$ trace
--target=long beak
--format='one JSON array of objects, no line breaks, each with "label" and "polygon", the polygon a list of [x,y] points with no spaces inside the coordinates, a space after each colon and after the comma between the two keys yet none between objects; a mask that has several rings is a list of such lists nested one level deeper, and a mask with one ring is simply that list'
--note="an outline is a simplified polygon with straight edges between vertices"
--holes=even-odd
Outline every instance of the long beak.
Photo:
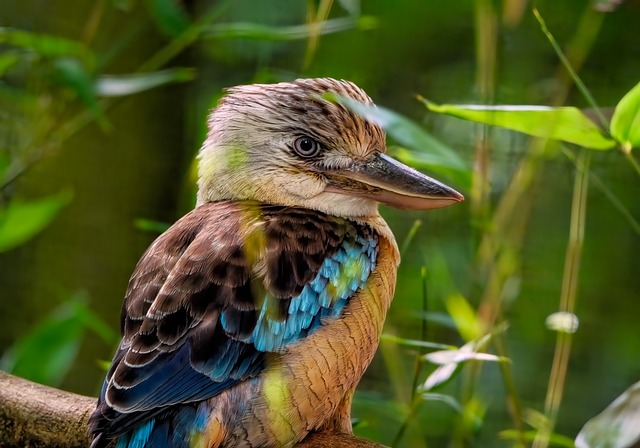
[{"label": "long beak", "polygon": [[367,159],[360,161],[354,161],[352,165],[344,169],[326,172],[329,181],[326,191],[371,199],[400,209],[423,210],[444,207],[461,201],[465,198],[452,188],[413,169],[380,152],[376,152]]}]

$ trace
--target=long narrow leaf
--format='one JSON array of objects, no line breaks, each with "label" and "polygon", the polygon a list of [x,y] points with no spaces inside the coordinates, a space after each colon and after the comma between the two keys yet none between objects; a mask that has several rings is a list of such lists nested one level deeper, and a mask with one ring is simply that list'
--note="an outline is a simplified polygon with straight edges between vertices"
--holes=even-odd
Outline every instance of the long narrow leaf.
[{"label": "long narrow leaf", "polygon": [[196,75],[195,70],[190,68],[173,68],[171,69],[146,73],[122,75],[106,75],[99,78],[96,83],[96,90],[98,95],[104,97],[111,97],[124,96],[134,94],[169,84],[192,81]]},{"label": "long narrow leaf", "polygon": [[440,105],[421,98],[421,100],[429,110],[467,120],[517,131],[533,136],[558,140],[579,145],[586,148],[603,150],[616,147],[616,141],[605,135],[598,126],[589,119],[577,108],[571,107],[521,106],[452,105],[448,104]]},{"label": "long narrow leaf", "polygon": [[72,56],[82,59],[87,66],[92,67],[94,60],[94,56],[88,48],[80,42],[55,36],[45,34],[41,34],[7,28],[0,27],[0,44],[6,44],[11,46],[29,49],[34,51],[40,55],[46,57],[53,58],[65,56]]},{"label": "long narrow leaf", "polygon": [[375,20],[371,17],[363,16],[356,20],[349,17],[333,19],[311,25],[306,24],[289,26],[270,26],[254,23],[244,23],[240,22],[224,24],[218,24],[210,26],[202,35],[203,38],[222,39],[247,39],[265,41],[292,41],[309,38],[320,27],[320,35],[323,35],[345,31],[352,29],[369,29],[374,28],[377,24]]},{"label": "long narrow leaf", "polygon": [[[526,431],[523,434],[521,431],[513,430],[504,430],[499,433],[500,438],[506,440],[519,441],[524,436],[525,441],[533,442],[536,438],[538,431],[534,430]],[[552,446],[568,448],[574,448],[573,440],[565,436],[554,433],[549,436],[549,445]]]},{"label": "long narrow leaf", "polygon": [[381,341],[395,343],[399,345],[404,346],[415,348],[423,348],[443,350],[457,350],[456,346],[449,345],[437,343],[426,341],[402,338],[388,333],[383,333],[381,336]]}]

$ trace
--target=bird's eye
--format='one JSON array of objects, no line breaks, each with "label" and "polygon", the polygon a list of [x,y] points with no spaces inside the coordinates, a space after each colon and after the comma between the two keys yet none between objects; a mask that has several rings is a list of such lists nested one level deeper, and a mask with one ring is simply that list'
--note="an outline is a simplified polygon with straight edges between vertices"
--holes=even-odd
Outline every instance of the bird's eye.
[{"label": "bird's eye", "polygon": [[304,136],[296,139],[294,143],[294,149],[296,153],[302,157],[308,158],[317,155],[321,149],[321,145],[315,140],[309,137]]}]

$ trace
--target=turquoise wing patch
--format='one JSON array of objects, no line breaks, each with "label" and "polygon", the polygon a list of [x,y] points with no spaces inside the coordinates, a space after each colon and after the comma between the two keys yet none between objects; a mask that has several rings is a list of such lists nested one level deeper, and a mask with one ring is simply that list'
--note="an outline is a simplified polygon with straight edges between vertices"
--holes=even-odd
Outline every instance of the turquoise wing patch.
[{"label": "turquoise wing patch", "polygon": [[302,292],[291,300],[287,315],[283,320],[277,313],[278,299],[267,294],[260,310],[258,319],[250,340],[260,352],[272,352],[307,335],[310,331],[324,324],[327,320],[339,317],[348,301],[366,282],[375,267],[377,251],[377,238],[365,238],[357,235],[354,239],[345,239],[339,249],[332,256],[325,259],[316,277],[303,288]]}]

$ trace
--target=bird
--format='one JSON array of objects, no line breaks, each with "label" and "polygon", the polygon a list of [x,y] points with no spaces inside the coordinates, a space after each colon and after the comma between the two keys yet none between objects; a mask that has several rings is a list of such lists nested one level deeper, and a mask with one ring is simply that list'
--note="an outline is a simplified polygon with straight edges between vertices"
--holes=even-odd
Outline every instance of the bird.
[{"label": "bird", "polygon": [[355,388],[375,354],[387,311],[393,298],[400,255],[393,233],[378,211],[379,203],[410,210],[426,210],[452,205],[464,199],[456,190],[386,155],[386,133],[380,124],[355,113],[328,94],[376,107],[370,97],[353,82],[328,78],[313,78],[273,84],[254,84],[229,88],[208,117],[208,133],[198,156],[198,188],[196,206],[152,243],[138,262],[129,281],[121,313],[121,340],[103,384],[89,428],[92,448],[195,447],[291,447],[313,432],[325,430],[352,433],[350,409]]}]

